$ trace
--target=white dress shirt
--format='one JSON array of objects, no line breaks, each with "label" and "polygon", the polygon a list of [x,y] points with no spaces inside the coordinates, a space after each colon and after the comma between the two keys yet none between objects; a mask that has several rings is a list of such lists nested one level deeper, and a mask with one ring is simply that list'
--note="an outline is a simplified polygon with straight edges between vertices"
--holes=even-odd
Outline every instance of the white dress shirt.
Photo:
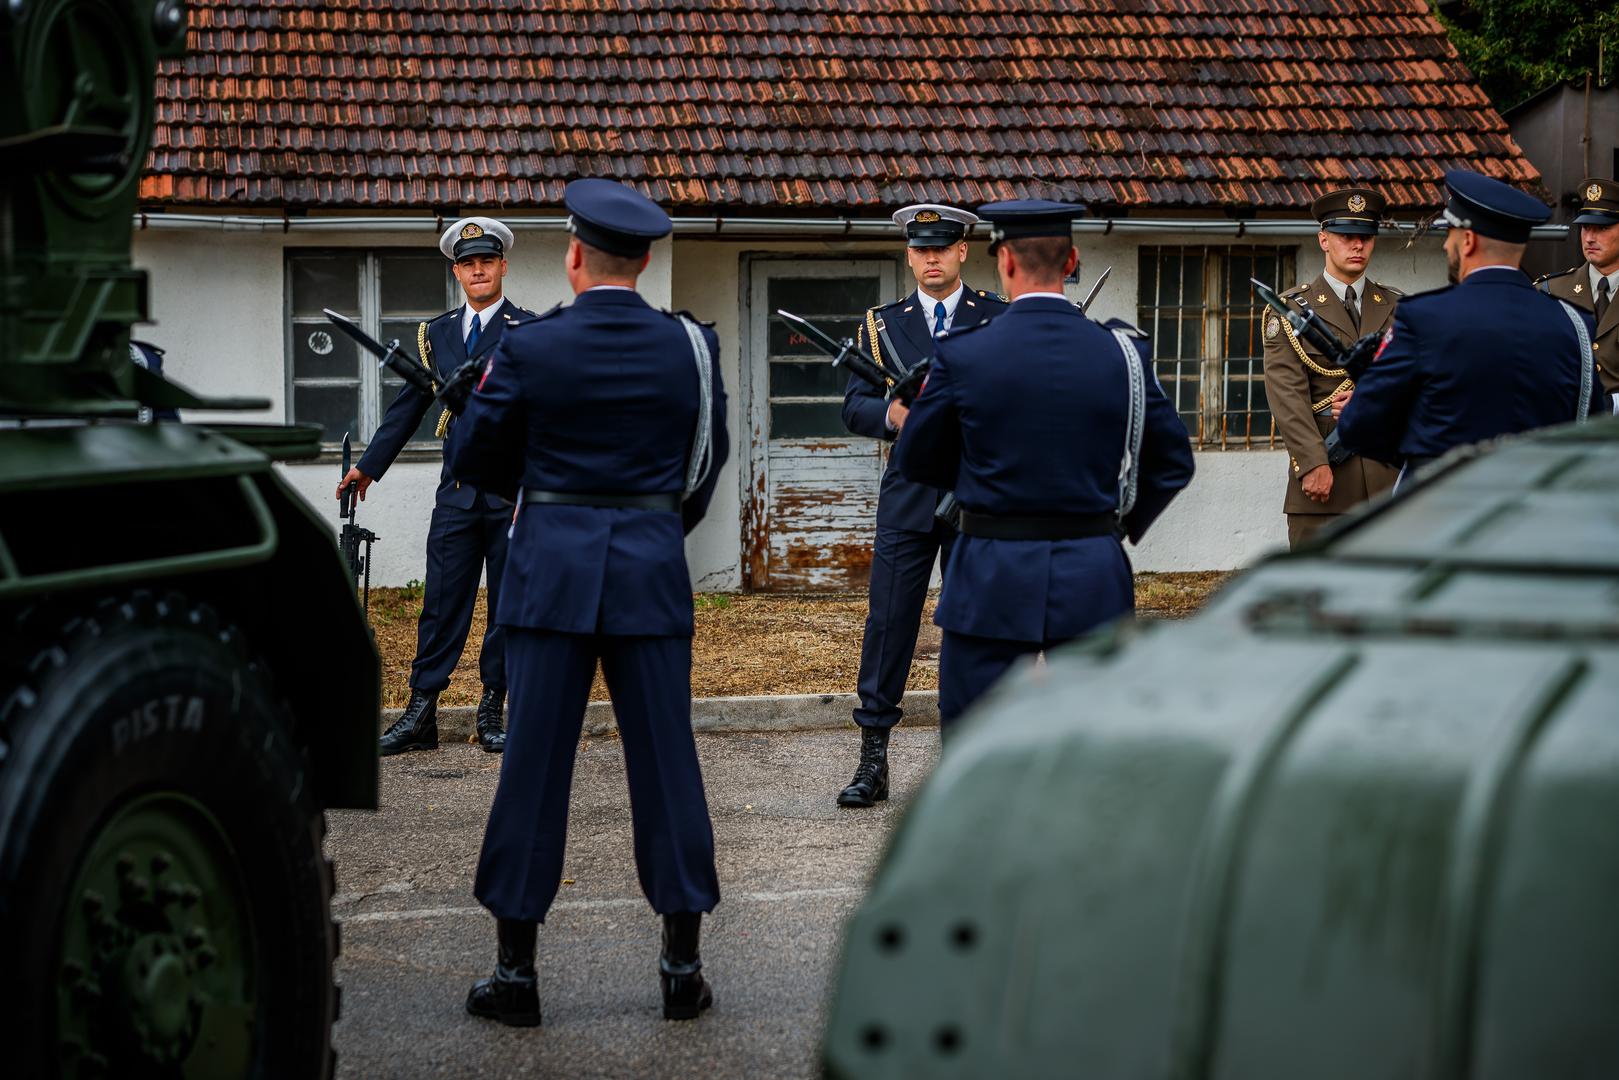
[{"label": "white dress shirt", "polygon": [[[1610,305],[1619,300],[1619,268],[1605,276],[1608,283],[1608,293]],[[1587,263],[1593,305],[1598,294],[1598,284],[1604,277],[1595,265]]]},{"label": "white dress shirt", "polygon": [[935,308],[938,303],[943,302],[946,311],[943,329],[948,330],[952,328],[955,313],[965,291],[964,285],[958,281],[958,286],[952,294],[941,301],[929,295],[919,287],[915,295],[918,302],[922,307],[930,333],[934,331]]},{"label": "white dress shirt", "polygon": [[470,332],[474,316],[480,320],[480,338],[487,329],[490,322],[506,301],[503,296],[480,311],[475,311],[467,304],[463,305],[464,309],[461,321],[461,334],[463,343]]},{"label": "white dress shirt", "polygon": [[1340,301],[1344,303],[1347,289],[1354,285],[1356,294],[1354,315],[1358,319],[1362,312],[1362,303],[1364,299],[1365,280],[1364,276],[1354,283],[1347,283],[1339,280],[1328,271],[1323,269],[1323,278]]}]

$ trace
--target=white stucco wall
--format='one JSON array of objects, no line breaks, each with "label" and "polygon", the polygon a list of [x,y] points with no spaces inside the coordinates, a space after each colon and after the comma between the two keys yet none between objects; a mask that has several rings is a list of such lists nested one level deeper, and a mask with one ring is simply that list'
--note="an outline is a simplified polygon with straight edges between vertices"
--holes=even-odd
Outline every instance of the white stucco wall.
[{"label": "white stucco wall", "polygon": [[[258,418],[286,419],[284,253],[287,247],[432,247],[437,237],[425,227],[422,234],[309,233],[141,232],[135,239],[135,262],[150,272],[154,325],[141,333],[166,348],[165,371],[199,392],[264,396],[273,406]],[[742,498],[739,463],[746,455],[739,394],[742,293],[741,268],[744,254],[797,252],[828,257],[898,253],[893,242],[715,241],[683,238],[658,244],[641,284],[643,295],[656,306],[687,310],[716,324],[721,343],[721,370],[731,398],[728,419],[734,444],[708,517],[687,541],[694,585],[705,591],[740,587]],[[1281,451],[1199,451],[1197,477],[1132,556],[1138,570],[1233,569],[1286,542],[1280,507],[1286,467]],[[425,536],[439,469],[438,461],[400,461],[371,492],[360,519],[382,537],[374,551],[373,584],[396,586],[425,575]],[[1081,285],[1068,290],[1076,299],[1108,264],[1114,272],[1092,311],[1098,318],[1136,319],[1137,249],[1142,244],[1225,245],[1231,238],[1187,234],[1080,236]],[[510,264],[506,294],[525,307],[542,310],[569,296],[562,266],[566,235],[519,229]],[[1408,292],[1434,287],[1446,280],[1439,238],[1427,238],[1407,248],[1403,239],[1384,237],[1372,265],[1372,278]],[[338,469],[335,461],[283,467],[290,482],[336,525],[333,490]],[[1315,276],[1321,263],[1314,237],[1256,240],[1297,245],[1300,280]],[[964,276],[979,287],[992,288],[993,266],[976,245]],[[251,419],[233,413],[220,419]]]}]

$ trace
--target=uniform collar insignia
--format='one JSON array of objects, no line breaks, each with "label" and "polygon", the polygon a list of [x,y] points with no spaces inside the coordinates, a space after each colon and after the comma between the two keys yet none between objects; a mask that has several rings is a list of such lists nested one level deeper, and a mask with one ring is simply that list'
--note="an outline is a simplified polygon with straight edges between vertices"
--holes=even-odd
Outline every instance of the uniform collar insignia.
[{"label": "uniform collar insignia", "polygon": [[1573,286],[1573,291],[1576,295],[1583,291],[1583,284],[1578,284],[1578,283]]},{"label": "uniform collar insignia", "polygon": [[1316,298],[1316,303],[1324,303],[1328,300],[1325,294],[1319,294]]},{"label": "uniform collar insignia", "polygon": [[1383,303],[1383,298],[1381,294],[1373,293],[1372,299],[1374,303]]}]

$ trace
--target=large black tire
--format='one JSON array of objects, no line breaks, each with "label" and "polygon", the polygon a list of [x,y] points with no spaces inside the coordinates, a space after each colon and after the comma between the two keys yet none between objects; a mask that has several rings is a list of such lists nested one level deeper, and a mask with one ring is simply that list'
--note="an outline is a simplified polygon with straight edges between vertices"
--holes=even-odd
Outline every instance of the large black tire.
[{"label": "large black tire", "polygon": [[[6,1018],[5,1073],[15,1076],[174,1076],[329,1077],[335,1065],[329,1037],[339,1004],[331,973],[338,939],[330,917],[333,871],[323,856],[324,816],[311,799],[304,760],[288,741],[286,712],[236,632],[205,606],[139,592],[64,621],[36,650],[22,685],[0,687],[0,1014]],[[170,819],[188,857],[175,869],[149,838],[165,840]]]}]

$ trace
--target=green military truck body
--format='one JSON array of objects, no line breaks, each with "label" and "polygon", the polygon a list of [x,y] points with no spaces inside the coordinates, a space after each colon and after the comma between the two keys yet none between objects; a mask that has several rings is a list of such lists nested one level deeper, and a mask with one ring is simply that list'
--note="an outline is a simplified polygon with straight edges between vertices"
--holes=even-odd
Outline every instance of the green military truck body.
[{"label": "green military truck body", "polygon": [[7,1017],[7,1073],[31,1077],[330,1076],[330,1029],[339,1009],[331,972],[339,941],[330,914],[333,872],[322,851],[325,808],[376,806],[380,660],[330,528],[281,480],[272,463],[317,455],[320,432],[311,426],[138,424],[139,408],[264,409],[268,402],[196,395],[130,361],[130,325],[148,319],[147,276],[130,265],[132,217],[155,114],[154,65],[184,50],[185,10],[176,0],[17,0],[0,9],[0,553],[0,953],[0,1015]]},{"label": "green military truck body", "polygon": [[1271,558],[1227,586],[1189,622],[1116,629],[1013,676],[979,708],[918,795],[849,927],[823,1052],[833,1077],[1493,1078],[1619,1076],[1619,596],[1619,421],[1544,432],[1484,454],[1461,454],[1390,501],[1369,508],[1307,550]]}]

